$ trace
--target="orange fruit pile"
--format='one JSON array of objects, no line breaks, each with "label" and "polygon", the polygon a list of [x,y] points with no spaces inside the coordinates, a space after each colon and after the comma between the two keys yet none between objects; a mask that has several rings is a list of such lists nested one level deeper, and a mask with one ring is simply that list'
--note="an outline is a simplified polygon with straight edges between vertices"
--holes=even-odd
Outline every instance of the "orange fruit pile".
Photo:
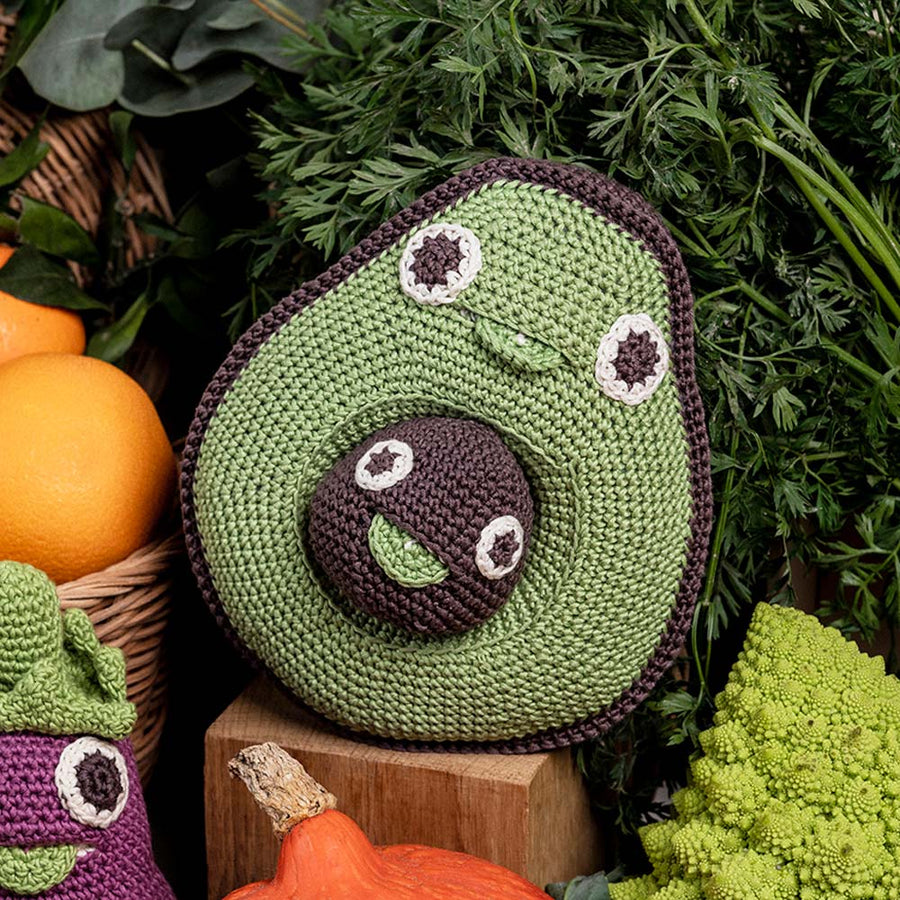
[{"label": "orange fruit pile", "polygon": [[[61,584],[120,561],[147,542],[172,501],[176,469],[173,451],[152,401],[137,382],[109,363],[83,356],[86,330],[78,313],[25,301],[0,291],[0,558],[33,564]],[[0,268],[12,257],[14,249],[0,243]]]},{"label": "orange fruit pile", "polygon": [[[0,364],[23,355],[40,352],[54,352],[80,354],[85,350],[85,330],[81,317],[76,313],[68,310],[45,306],[19,299],[0,290]],[[14,252],[13,248],[0,243],[0,267],[4,266]]]},{"label": "orange fruit pile", "polygon": [[151,399],[136,382],[113,365],[93,358],[69,354],[39,354],[23,356],[0,366],[0,559],[12,559],[40,567],[57,583],[72,580],[123,559],[150,539],[158,521],[170,505],[175,483],[175,456]]}]

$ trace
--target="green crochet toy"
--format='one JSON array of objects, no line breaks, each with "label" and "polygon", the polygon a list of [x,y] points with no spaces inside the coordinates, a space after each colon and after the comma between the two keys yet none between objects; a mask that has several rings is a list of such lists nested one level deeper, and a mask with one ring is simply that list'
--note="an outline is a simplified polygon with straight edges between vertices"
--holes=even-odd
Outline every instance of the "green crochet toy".
[{"label": "green crochet toy", "polygon": [[174,895],[153,860],[148,822],[133,750],[127,738],[134,726],[136,711],[126,696],[125,662],[121,650],[101,645],[85,612],[73,608],[62,614],[54,586],[43,572],[19,562],[0,561],[0,900],[174,900]]},{"label": "green crochet toy", "polygon": [[864,655],[838,632],[799,610],[762,605],[756,608],[743,650],[718,701],[713,727],[699,736],[704,753],[691,764],[692,784],[673,796],[677,818],[642,828],[641,837],[654,873],[610,886],[611,900],[900,900],[900,680],[885,674],[883,659]]},{"label": "green crochet toy", "polygon": [[404,746],[540,750],[595,736],[635,707],[672,661],[686,632],[703,571],[710,520],[708,455],[703,414],[693,373],[692,297],[678,250],[656,213],[633,192],[583,168],[533,161],[493,160],[451,179],[382,226],[327,272],[286,299],[244,335],[204,395],[187,442],[182,476],[185,527],[194,570],[216,616],[234,639],[308,706],[344,728]]}]

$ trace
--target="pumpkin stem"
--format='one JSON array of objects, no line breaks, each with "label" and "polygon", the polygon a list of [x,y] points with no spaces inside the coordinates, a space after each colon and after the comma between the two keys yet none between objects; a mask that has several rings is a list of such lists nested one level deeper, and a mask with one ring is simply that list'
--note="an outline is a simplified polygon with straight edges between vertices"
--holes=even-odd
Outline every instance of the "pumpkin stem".
[{"label": "pumpkin stem", "polygon": [[243,781],[256,802],[272,820],[274,830],[277,836],[284,837],[296,824],[337,806],[337,799],[311,776],[300,763],[275,743],[268,742],[243,748],[228,764],[229,772]]}]

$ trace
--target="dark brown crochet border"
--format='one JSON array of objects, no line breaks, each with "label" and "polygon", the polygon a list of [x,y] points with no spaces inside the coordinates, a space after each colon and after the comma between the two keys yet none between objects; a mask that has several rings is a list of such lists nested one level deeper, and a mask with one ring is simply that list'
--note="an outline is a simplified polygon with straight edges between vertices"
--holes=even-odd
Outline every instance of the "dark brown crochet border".
[{"label": "dark brown crochet border", "polygon": [[516,181],[554,190],[616,224],[656,257],[667,280],[671,301],[670,323],[672,364],[676,374],[689,448],[693,506],[685,569],[672,614],[655,653],[640,675],[616,701],[598,714],[568,726],[540,731],[517,739],[492,742],[397,741],[340,728],[341,734],[393,748],[438,751],[524,753],[545,751],[598,737],[640,704],[675,659],[691,622],[693,609],[703,581],[712,516],[709,452],[704,414],[694,373],[693,301],[688,277],[675,242],[654,209],[638,194],[597,173],[579,167],[543,161],[502,158],[487,161],[448,180],[387,221],[320,276],[300,287],[254,324],[237,343],[202,396],[186,441],[181,481],[181,494],[186,542],[193,571],[203,595],[220,626],[248,660],[258,668],[266,669],[241,642],[231,625],[217,595],[203,551],[194,509],[193,482],[201,441],[219,403],[262,344],[288,320],[399,241],[413,227],[443,211],[479,189],[499,181]]}]

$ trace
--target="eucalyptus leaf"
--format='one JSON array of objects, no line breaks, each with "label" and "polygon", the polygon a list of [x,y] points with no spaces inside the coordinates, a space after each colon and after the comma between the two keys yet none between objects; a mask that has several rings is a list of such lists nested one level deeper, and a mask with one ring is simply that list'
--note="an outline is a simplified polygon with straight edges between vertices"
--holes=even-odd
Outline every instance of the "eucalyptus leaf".
[{"label": "eucalyptus leaf", "polygon": [[104,47],[110,50],[121,51],[131,46],[134,41],[140,41],[165,58],[177,42],[177,39],[190,20],[190,14],[175,8],[159,6],[144,6],[133,11],[120,19],[116,23],[106,34],[104,40]]},{"label": "eucalyptus leaf", "polygon": [[40,140],[40,130],[41,122],[9,153],[0,160],[0,186],[7,186],[17,182],[39,165],[50,150],[50,145]]},{"label": "eucalyptus leaf", "polygon": [[150,0],[68,0],[44,27],[19,62],[19,66],[35,92],[56,105],[78,111],[100,108],[112,103],[121,91],[125,76],[123,59],[120,53],[104,48],[104,38],[111,24],[134,10],[146,5]]},{"label": "eucalyptus leaf", "polygon": [[[172,62],[180,71],[188,70],[214,56],[227,53],[258,57],[272,65],[285,69],[294,68],[290,58],[285,55],[282,45],[290,31],[272,18],[261,13],[241,27],[232,26],[226,29],[212,23],[222,21],[237,22],[241,4],[232,0],[220,0],[210,12],[211,19],[196,19],[185,31],[172,58]],[[322,0],[305,0],[291,4],[290,8],[306,21],[315,19],[328,4]],[[260,12],[256,7],[250,6],[253,11]]]},{"label": "eucalyptus leaf", "polygon": [[166,116],[203,109],[222,104],[240,95],[253,84],[252,76],[227,64],[221,65],[214,62],[197,68],[187,73],[167,73],[136,55],[134,50],[126,50],[125,55],[127,62],[127,71],[125,85],[119,99],[121,105],[138,114],[154,117]]},{"label": "eucalyptus leaf", "polygon": [[22,209],[19,221],[19,232],[23,241],[47,253],[89,265],[96,265],[99,261],[97,250],[91,237],[70,215],[58,208],[33,199],[29,197],[21,197]]},{"label": "eucalyptus leaf", "polygon": [[144,44],[164,60],[168,60],[185,29],[197,18],[204,18],[210,10],[218,4],[219,0],[194,0],[189,4],[143,5],[117,20],[114,26],[109,29],[104,40],[104,47],[113,50],[124,50],[137,40]]},{"label": "eucalyptus leaf", "polygon": [[206,21],[207,28],[225,31],[239,30],[267,19],[266,14],[247,0],[233,0],[222,5],[227,7],[213,18]]},{"label": "eucalyptus leaf", "polygon": [[120,359],[132,346],[147,313],[154,304],[146,291],[136,299],[120,318],[93,334],[87,345],[86,354],[110,362]]},{"label": "eucalyptus leaf", "polygon": [[105,305],[85,294],[75,283],[71,272],[65,267],[51,260],[34,247],[26,245],[19,248],[0,270],[0,289],[18,298],[39,304],[76,310],[107,309]]},{"label": "eucalyptus leaf", "polygon": [[129,111],[148,116],[165,116],[216,106],[237,96],[252,85],[252,76],[229,64],[213,63],[184,72],[178,71],[168,62],[184,32],[195,17],[204,17],[218,5],[219,0],[198,0],[187,10],[159,7],[138,10],[110,31],[109,42],[122,47],[126,75],[119,103]]},{"label": "eucalyptus leaf", "polygon": [[46,0],[40,3],[31,2],[26,5],[23,1],[11,5],[8,1],[2,6],[7,14],[17,14],[16,22],[3,53],[0,71],[0,79],[4,78],[17,64],[21,57],[61,4],[62,0]]}]

